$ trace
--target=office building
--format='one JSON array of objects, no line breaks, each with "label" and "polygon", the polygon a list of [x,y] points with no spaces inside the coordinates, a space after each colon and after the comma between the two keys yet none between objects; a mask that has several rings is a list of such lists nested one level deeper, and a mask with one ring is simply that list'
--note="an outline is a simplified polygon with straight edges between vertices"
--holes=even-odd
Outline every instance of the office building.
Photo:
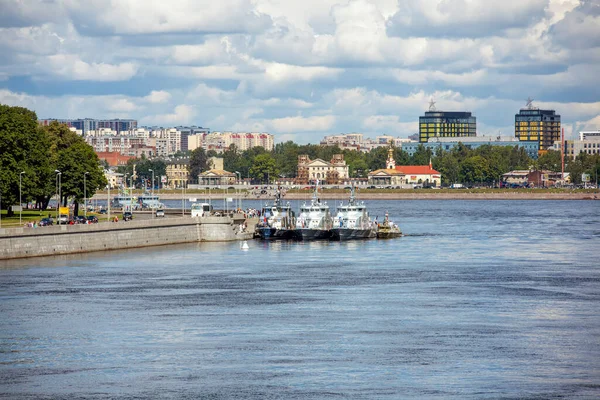
[{"label": "office building", "polygon": [[540,154],[542,154],[552,147],[555,141],[560,141],[561,137],[561,119],[560,115],[556,114],[554,110],[542,110],[533,106],[532,99],[528,99],[526,107],[521,109],[519,113],[515,115],[515,137],[522,141],[535,141],[539,142]]},{"label": "office building", "polygon": [[425,112],[425,115],[419,117],[419,143],[427,143],[430,138],[443,137],[453,138],[466,137],[476,137],[476,117],[472,116],[471,112],[447,111],[438,111],[435,107],[435,103],[432,99],[430,103],[429,111]]},{"label": "office building", "polygon": [[523,148],[532,159],[537,159],[539,150],[539,142],[535,141],[519,141],[517,138],[505,136],[482,136],[478,137],[448,138],[430,138],[427,143],[409,142],[401,143],[401,148],[411,156],[415,154],[419,146],[422,146],[426,149],[431,149],[434,154],[438,148],[445,151],[449,151],[460,143],[464,144],[466,148],[475,149],[484,145],[518,147]]}]

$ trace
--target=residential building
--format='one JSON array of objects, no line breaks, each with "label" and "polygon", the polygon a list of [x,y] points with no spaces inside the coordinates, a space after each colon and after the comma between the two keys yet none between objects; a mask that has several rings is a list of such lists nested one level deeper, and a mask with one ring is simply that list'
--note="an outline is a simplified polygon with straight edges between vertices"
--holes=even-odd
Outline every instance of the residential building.
[{"label": "residential building", "polygon": [[539,153],[542,154],[552,147],[555,141],[560,141],[561,137],[561,119],[560,115],[556,114],[554,110],[542,110],[533,106],[533,99],[528,99],[526,107],[521,109],[515,116],[515,137],[521,141],[539,141]]},{"label": "residential building", "polygon": [[378,186],[389,187],[387,186],[400,187],[412,187],[416,185],[433,186],[438,188],[441,184],[441,174],[432,168],[431,164],[422,166],[397,166],[393,157],[393,150],[391,147],[388,152],[388,157],[386,161],[386,168],[373,171],[368,174],[368,184]]},{"label": "residential building", "polygon": [[118,188],[122,185],[123,181],[123,174],[115,172],[109,169],[105,169],[104,172],[105,177],[107,180],[108,185],[110,189],[113,189]]},{"label": "residential building", "polygon": [[386,147],[393,143],[395,146],[405,141],[409,141],[409,139],[395,137],[388,135],[382,135],[378,136],[374,139],[369,138],[365,138],[363,134],[359,133],[352,133],[350,134],[344,134],[325,136],[320,143],[321,146],[337,146],[343,150],[353,150],[367,152],[379,147]]},{"label": "residential building", "polygon": [[416,152],[419,146],[423,146],[427,149],[431,149],[433,153],[438,149],[449,151],[460,143],[471,149],[475,149],[487,145],[516,147],[523,148],[532,159],[538,159],[539,141],[519,141],[516,137],[502,136],[477,136],[475,137],[449,138],[440,137],[430,138],[427,143],[409,142],[405,142],[401,143],[402,150],[407,152],[411,157]]},{"label": "residential building", "polygon": [[110,167],[114,167],[124,165],[126,165],[128,160],[135,157],[124,155],[117,151],[110,151],[108,152],[96,152],[97,156],[100,161],[106,161]]},{"label": "residential building", "polygon": [[214,150],[220,153],[229,148],[233,143],[238,151],[244,151],[254,147],[262,147],[268,151],[272,151],[274,147],[274,136],[266,133],[244,133],[222,132],[214,132],[206,134],[202,134],[202,147],[206,150]]},{"label": "residential building", "polygon": [[178,126],[174,128],[181,132],[181,152],[185,152],[189,150],[193,150],[199,146],[197,146],[191,149],[189,147],[189,136],[201,136],[210,133],[210,129],[206,128],[194,126]]},{"label": "residential building", "polygon": [[[190,159],[186,157],[174,159],[166,162],[166,171],[167,181],[166,185],[172,189],[186,187],[189,180],[189,167]],[[164,182],[163,185],[164,188]]]},{"label": "residential building", "polygon": [[208,159],[208,163],[211,169],[222,170],[224,170],[224,159],[220,157],[211,157]]},{"label": "residential building", "polygon": [[[565,157],[572,159],[576,158],[581,153],[592,155],[600,154],[600,131],[592,131],[590,132],[579,132],[579,140],[565,140]],[[552,149],[556,151],[561,151],[561,141],[555,141]]]},{"label": "residential building", "polygon": [[88,131],[96,130],[102,128],[107,128],[115,131],[119,133],[131,130],[137,128],[137,120],[127,119],[97,119],[85,118],[83,119],[42,119],[37,121],[41,125],[48,125],[53,121],[59,122],[82,131],[84,137],[86,136]]},{"label": "residential building", "polygon": [[325,184],[337,184],[342,183],[349,178],[348,167],[344,159],[342,154],[335,154],[329,162],[323,160],[318,158],[311,161],[308,155],[302,155],[298,156],[298,171],[296,181],[299,184],[308,184],[318,181]]},{"label": "residential building", "polygon": [[471,112],[455,111],[437,111],[432,100],[428,111],[424,115],[419,117],[419,143],[427,143],[430,138],[441,137],[457,138],[468,137],[476,137],[476,117],[472,116]]}]

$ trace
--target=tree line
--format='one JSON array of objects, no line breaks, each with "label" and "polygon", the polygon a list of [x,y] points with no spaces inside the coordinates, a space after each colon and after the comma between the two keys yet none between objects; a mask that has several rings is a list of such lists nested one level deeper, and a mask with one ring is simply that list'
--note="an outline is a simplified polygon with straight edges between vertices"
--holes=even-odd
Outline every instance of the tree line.
[{"label": "tree line", "polygon": [[77,216],[79,203],[84,197],[84,188],[88,197],[92,197],[97,190],[105,187],[107,182],[100,162],[92,147],[85,143],[84,139],[73,132],[65,125],[54,122],[47,126],[38,126],[36,113],[25,108],[0,105],[0,194],[1,208],[8,210],[9,215],[13,215],[11,205],[18,205],[20,196],[23,202],[34,202],[37,209],[46,210],[52,197],[61,193],[60,204],[67,206],[69,199],[75,200],[75,213]]}]

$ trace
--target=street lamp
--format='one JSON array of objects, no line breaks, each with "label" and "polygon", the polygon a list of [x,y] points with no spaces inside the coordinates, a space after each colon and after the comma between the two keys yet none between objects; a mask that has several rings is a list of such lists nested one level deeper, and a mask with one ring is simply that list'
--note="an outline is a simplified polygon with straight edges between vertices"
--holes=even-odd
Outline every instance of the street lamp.
[{"label": "street lamp", "polygon": [[86,175],[90,174],[88,173],[90,172],[85,172],[84,175],[84,215],[87,219],[87,204],[86,187]]},{"label": "street lamp", "polygon": [[238,182],[236,186],[236,196],[238,205],[238,209],[241,209],[241,200],[239,194],[237,185],[239,185],[241,180],[241,173],[237,171],[235,171],[235,173],[238,177]]},{"label": "street lamp", "polygon": [[[153,169],[149,169],[150,172],[152,172],[152,190],[151,188],[152,201],[153,203],[151,204],[154,204],[154,171]],[[152,215],[154,219],[155,214],[154,209],[155,209],[154,205],[152,209]]]},{"label": "street lamp", "polygon": [[19,185],[20,191],[19,195],[20,215],[20,226],[22,223],[22,176],[25,172],[26,171],[22,171],[19,175]]},{"label": "street lamp", "polygon": [[58,197],[56,214],[57,216],[57,224],[59,224],[59,210],[61,199],[61,175],[62,175],[61,171],[57,170],[55,170],[55,174],[56,172],[57,174],[55,178],[55,183],[58,182]]}]

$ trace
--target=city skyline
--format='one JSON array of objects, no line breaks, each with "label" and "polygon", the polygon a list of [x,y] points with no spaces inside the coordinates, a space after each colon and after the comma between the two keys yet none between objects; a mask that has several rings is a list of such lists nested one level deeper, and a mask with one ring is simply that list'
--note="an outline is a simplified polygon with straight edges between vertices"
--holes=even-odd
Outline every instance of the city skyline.
[{"label": "city skyline", "polygon": [[514,117],[532,96],[535,107],[557,111],[568,138],[575,137],[578,131],[600,129],[600,100],[597,94],[600,81],[596,71],[600,54],[600,5],[597,1],[559,0],[533,0],[496,2],[447,0],[307,0],[303,2],[278,2],[270,0],[178,1],[117,1],[108,6],[99,1],[0,0],[4,14],[0,18],[2,61],[0,65],[0,103],[34,109],[39,118],[137,119],[140,126],[204,125],[214,131],[265,132],[275,135],[276,142],[318,143],[324,136],[347,132],[404,137],[418,132],[419,119],[433,98],[439,111],[467,111],[477,117],[477,134],[509,136],[514,133]]}]

